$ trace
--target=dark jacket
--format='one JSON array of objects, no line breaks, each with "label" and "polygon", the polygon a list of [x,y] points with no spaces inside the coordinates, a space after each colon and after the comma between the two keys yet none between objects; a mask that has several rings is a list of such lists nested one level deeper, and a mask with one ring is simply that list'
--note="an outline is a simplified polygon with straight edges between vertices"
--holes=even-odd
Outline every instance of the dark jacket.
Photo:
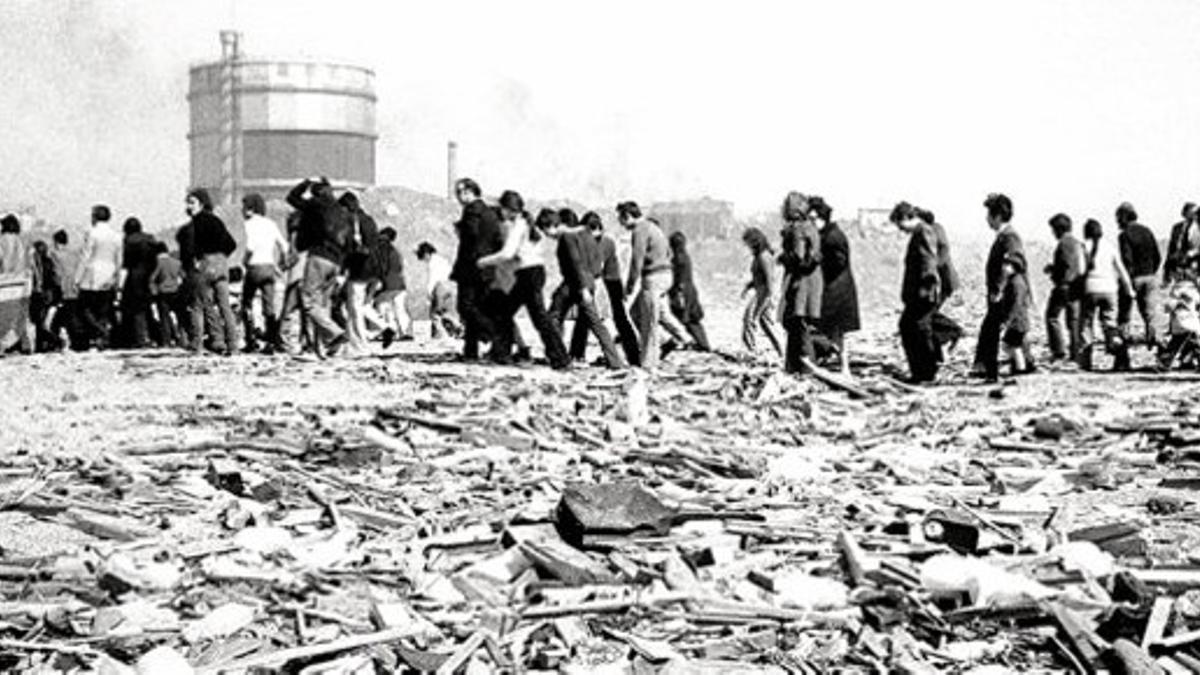
[{"label": "dark jacket", "polygon": [[306,200],[303,195],[312,187],[311,181],[305,180],[292,189],[286,197],[287,203],[297,210],[300,214],[296,243],[298,249],[306,252],[311,256],[322,258],[339,266],[344,267],[350,246],[352,233],[350,213],[329,194],[321,195],[312,195]]},{"label": "dark jacket", "polygon": [[930,225],[936,238],[936,247],[938,263],[938,272],[940,280],[941,294],[938,300],[939,304],[943,303],[953,295],[960,287],[960,280],[951,257],[949,241],[945,229],[940,223],[935,222]]},{"label": "dark jacket", "polygon": [[499,251],[503,245],[503,229],[497,212],[479,199],[464,206],[461,218],[456,226],[459,239],[456,257],[452,268],[451,279],[458,283],[489,283],[496,273],[492,267],[480,270],[476,262],[482,257]]},{"label": "dark jacket", "polygon": [[936,230],[930,225],[921,223],[910,235],[905,257],[905,263],[901,291],[902,302],[906,305],[916,305],[921,304],[936,305],[941,302],[940,293],[944,287],[944,283],[939,272],[939,263]]},{"label": "dark jacket", "polygon": [[148,279],[154,272],[157,267],[157,260],[156,241],[154,237],[144,232],[140,232],[126,235],[123,244],[123,267],[128,270],[130,276],[138,276]]},{"label": "dark jacket", "polygon": [[594,290],[594,261],[600,257],[595,240],[591,233],[583,229],[576,229],[563,232],[558,239],[556,254],[563,281],[574,294],[585,290],[590,291]]},{"label": "dark jacket", "polygon": [[686,247],[686,236],[681,232],[674,232],[669,238],[672,254],[672,284],[668,293],[671,311],[680,321],[686,324],[701,321],[704,317],[704,312],[694,280],[692,261]]},{"label": "dark jacket", "polygon": [[350,279],[354,281],[368,281],[379,278],[380,270],[377,264],[376,254],[380,241],[377,224],[372,217],[360,208],[353,211],[347,209],[350,226],[350,233],[345,264]]},{"label": "dark jacket", "polygon": [[1158,244],[1152,231],[1147,227],[1138,223],[1130,223],[1120,232],[1119,241],[1122,261],[1131,277],[1139,277],[1155,275],[1161,263],[1161,256]]},{"label": "dark jacket", "polygon": [[194,235],[194,227],[190,220],[177,230],[176,236],[176,240],[179,246],[181,266],[185,276],[195,271],[196,253]]},{"label": "dark jacket", "polygon": [[821,313],[821,299],[823,292],[823,278],[820,271],[821,263],[820,236],[815,224],[807,221],[793,221],[786,224],[781,234],[781,251],[779,261],[784,271],[781,316],[784,322],[797,318],[819,320]]},{"label": "dark jacket", "polygon": [[1026,273],[1027,265],[1022,241],[1017,233],[1010,227],[999,231],[988,254],[985,270],[986,286],[989,302],[997,302],[1003,295],[1011,275]]},{"label": "dark jacket", "polygon": [[377,243],[375,251],[373,264],[382,282],[382,291],[402,291],[406,289],[402,257],[393,245],[385,239],[380,238]]},{"label": "dark jacket", "polygon": [[1064,292],[1073,297],[1082,294],[1088,255],[1082,242],[1072,234],[1068,232],[1059,239],[1049,271],[1050,279],[1056,290]]},{"label": "dark jacket", "polygon": [[601,260],[601,270],[598,275],[606,282],[621,282],[621,273],[619,260],[615,240],[607,235],[603,235],[596,241],[599,257]]},{"label": "dark jacket", "polygon": [[820,330],[827,335],[843,334],[856,331],[861,328],[859,307],[856,284],[852,271],[848,239],[837,224],[832,222],[820,231],[821,257],[821,265],[823,280],[823,293],[821,303]]},{"label": "dark jacket", "polygon": [[[1188,240],[1197,237],[1195,230],[1200,230],[1200,224],[1190,223],[1186,221],[1180,221],[1173,226],[1168,244],[1167,256],[1163,264],[1164,281],[1170,282],[1174,280],[1177,274],[1181,272],[1194,272],[1200,255],[1200,249],[1191,246]],[[1193,231],[1189,231],[1190,224]]]},{"label": "dark jacket", "polygon": [[1001,324],[1011,331],[1029,332],[1028,311],[1032,304],[1032,291],[1027,274],[1027,262],[1020,237],[1010,226],[999,231],[989,253],[986,269],[986,278],[988,293],[989,311],[997,311]]},{"label": "dark jacket", "polygon": [[219,253],[228,256],[236,250],[237,244],[221,219],[210,211],[204,210],[192,217],[194,248],[194,253],[198,257]]}]

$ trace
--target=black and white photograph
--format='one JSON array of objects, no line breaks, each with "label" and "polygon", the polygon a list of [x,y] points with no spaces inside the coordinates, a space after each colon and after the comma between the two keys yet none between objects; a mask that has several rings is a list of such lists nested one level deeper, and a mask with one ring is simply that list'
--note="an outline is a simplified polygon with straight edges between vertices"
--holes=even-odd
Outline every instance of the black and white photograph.
[{"label": "black and white photograph", "polygon": [[1200,673],[1200,82],[1200,4],[1192,0],[604,0],[341,0],[0,0],[0,672],[120,675],[320,675],[542,673],[617,675],[1036,673],[1183,675]]}]

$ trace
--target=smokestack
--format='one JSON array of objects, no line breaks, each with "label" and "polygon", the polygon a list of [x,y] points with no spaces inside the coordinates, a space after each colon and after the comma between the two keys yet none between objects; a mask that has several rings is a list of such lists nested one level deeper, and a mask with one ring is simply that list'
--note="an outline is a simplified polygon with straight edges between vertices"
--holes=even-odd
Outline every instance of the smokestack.
[{"label": "smokestack", "polygon": [[447,190],[448,198],[452,200],[455,198],[455,184],[457,180],[457,143],[451,139],[447,146]]}]

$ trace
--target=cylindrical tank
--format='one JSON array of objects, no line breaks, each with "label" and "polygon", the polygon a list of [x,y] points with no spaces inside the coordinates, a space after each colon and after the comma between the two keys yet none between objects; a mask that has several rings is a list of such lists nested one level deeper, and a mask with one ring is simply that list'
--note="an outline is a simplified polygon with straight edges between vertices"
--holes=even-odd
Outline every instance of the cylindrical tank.
[{"label": "cylindrical tank", "polygon": [[[269,198],[280,198],[303,177],[325,175],[338,187],[367,187],[375,183],[375,144],[376,140],[374,74],[370,69],[352,65],[309,61],[241,60],[235,64],[234,89],[238,104],[241,139],[241,192],[257,192]],[[218,192],[223,180],[223,118],[226,112],[222,97],[223,63],[219,62],[191,67],[189,99],[191,114],[189,139],[191,150],[191,179],[193,187],[206,187]]]}]

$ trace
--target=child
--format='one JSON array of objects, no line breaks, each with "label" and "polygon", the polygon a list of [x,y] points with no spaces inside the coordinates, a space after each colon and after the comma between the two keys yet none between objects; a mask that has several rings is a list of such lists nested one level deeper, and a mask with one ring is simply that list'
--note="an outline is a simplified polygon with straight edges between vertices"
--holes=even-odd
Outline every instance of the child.
[{"label": "child", "polygon": [[1185,367],[1196,369],[1200,364],[1200,314],[1197,310],[1198,299],[1196,289],[1185,286],[1178,286],[1172,293],[1166,307],[1170,314],[1169,329],[1170,339],[1159,355],[1159,361],[1162,368],[1169,369],[1177,363]]},{"label": "child", "polygon": [[772,305],[774,278],[774,252],[766,236],[760,229],[752,227],[744,231],[742,239],[752,255],[750,270],[752,278],[743,290],[742,297],[753,292],[753,298],[746,307],[743,317],[743,325],[742,338],[744,346],[753,354],[756,350],[756,333],[760,328],[777,354],[782,356],[782,347],[774,329]]}]

